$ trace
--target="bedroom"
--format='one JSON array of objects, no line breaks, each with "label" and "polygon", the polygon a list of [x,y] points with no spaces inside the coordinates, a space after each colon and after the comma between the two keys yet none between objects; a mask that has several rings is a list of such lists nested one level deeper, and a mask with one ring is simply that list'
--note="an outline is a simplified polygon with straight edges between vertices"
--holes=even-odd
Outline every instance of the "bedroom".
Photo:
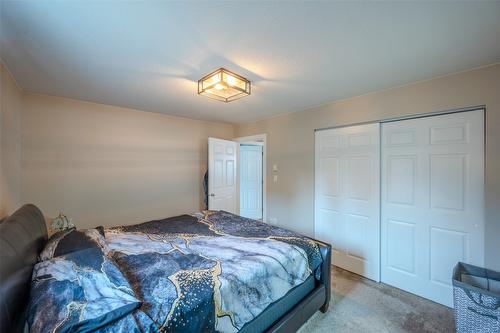
[{"label": "bedroom", "polygon": [[[500,1],[392,2],[224,2],[0,1],[1,114],[0,121],[0,200],[1,332],[36,332],[96,330],[100,331],[245,332],[467,332],[500,330],[500,309],[477,308],[487,315],[455,312],[453,270],[460,261],[489,270],[485,295],[498,298],[500,235]],[[183,296],[182,281],[194,280],[204,286],[203,297]],[[94,279],[110,277],[95,266],[99,261],[120,277],[113,288]],[[238,82],[238,100],[214,100],[214,93],[225,97]],[[115,304],[97,296],[113,289]],[[57,270],[70,261],[86,269]],[[90,270],[95,274],[63,285]],[[63,297],[77,289],[87,296]],[[232,212],[204,213],[207,201],[210,210]],[[44,319],[42,313],[48,309],[54,315]],[[101,288],[96,295],[84,288]]]}]

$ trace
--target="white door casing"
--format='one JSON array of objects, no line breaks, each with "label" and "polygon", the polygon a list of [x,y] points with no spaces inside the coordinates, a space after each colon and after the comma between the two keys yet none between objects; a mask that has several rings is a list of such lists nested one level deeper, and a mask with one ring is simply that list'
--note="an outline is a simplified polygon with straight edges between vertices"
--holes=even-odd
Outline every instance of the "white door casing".
[{"label": "white door casing", "polygon": [[383,282],[449,306],[453,305],[451,279],[453,266],[460,261],[482,266],[484,262],[484,219],[483,215],[484,167],[484,110],[473,111],[390,122],[382,124],[381,239],[381,278]]},{"label": "white door casing", "polygon": [[343,268],[376,281],[380,279],[380,189],[379,185],[380,175],[380,127],[378,123],[316,131],[315,137],[315,238],[332,244],[332,264]]},{"label": "white door casing", "polygon": [[[264,222],[268,222],[267,217],[267,182],[266,180],[267,176],[267,172],[266,168],[267,164],[267,134],[263,133],[249,136],[241,137],[234,138],[233,140],[241,144],[247,143],[256,144],[261,144],[263,148],[262,176],[263,180],[262,193],[262,215],[263,215],[262,219]],[[239,195],[239,188],[238,193]]]},{"label": "white door casing", "polygon": [[262,218],[262,200],[263,186],[262,171],[263,167],[262,162],[263,153],[262,149],[262,145],[240,145],[240,164],[240,215],[244,217],[261,220]]},{"label": "white door casing", "polygon": [[237,163],[238,145],[236,142],[213,138],[208,138],[208,162],[209,168],[208,175],[209,210],[223,210],[237,214]]}]

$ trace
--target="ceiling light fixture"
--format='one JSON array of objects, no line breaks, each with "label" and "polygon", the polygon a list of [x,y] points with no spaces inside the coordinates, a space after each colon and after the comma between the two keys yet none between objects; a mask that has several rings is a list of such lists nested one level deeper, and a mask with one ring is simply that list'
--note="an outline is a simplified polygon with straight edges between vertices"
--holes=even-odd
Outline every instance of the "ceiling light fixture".
[{"label": "ceiling light fixture", "polygon": [[198,81],[198,94],[206,96],[210,98],[226,102],[230,102],[251,94],[251,82],[247,79],[237,74],[222,68],[216,70],[205,76]]}]

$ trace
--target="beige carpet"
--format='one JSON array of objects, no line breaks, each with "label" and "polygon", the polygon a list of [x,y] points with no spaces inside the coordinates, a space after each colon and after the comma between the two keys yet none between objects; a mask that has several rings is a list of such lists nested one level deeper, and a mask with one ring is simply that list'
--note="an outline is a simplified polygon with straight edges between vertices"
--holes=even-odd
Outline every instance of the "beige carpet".
[{"label": "beige carpet", "polygon": [[376,283],[339,268],[334,268],[332,274],[332,299],[329,311],[325,314],[318,312],[298,331],[301,333],[318,332],[364,332],[413,332],[417,333],[430,332],[454,332],[454,321],[452,309],[381,283]]}]

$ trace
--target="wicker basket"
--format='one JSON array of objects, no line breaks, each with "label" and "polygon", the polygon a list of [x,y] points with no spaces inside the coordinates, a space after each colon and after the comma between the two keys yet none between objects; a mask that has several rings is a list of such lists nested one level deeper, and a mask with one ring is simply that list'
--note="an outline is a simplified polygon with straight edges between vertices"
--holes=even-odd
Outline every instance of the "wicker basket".
[{"label": "wicker basket", "polygon": [[455,267],[453,274],[454,303],[455,315],[456,329],[457,333],[474,332],[500,333],[500,273],[464,263],[458,263]]}]

